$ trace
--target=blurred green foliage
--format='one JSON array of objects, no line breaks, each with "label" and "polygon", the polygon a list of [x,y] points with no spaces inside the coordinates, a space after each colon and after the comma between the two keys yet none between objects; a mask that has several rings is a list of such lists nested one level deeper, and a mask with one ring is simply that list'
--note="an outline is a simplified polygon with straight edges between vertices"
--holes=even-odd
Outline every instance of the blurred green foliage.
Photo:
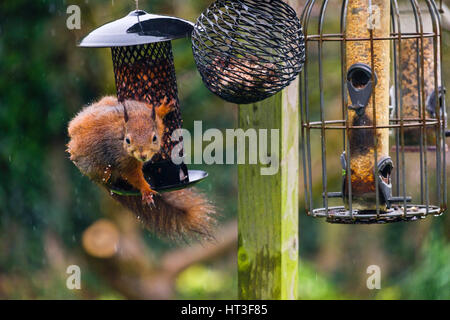
[{"label": "blurred green foliage", "polygon": [[[0,130],[0,280],[0,298],[71,299],[122,299],[122,295],[111,287],[87,261],[80,260],[82,232],[104,214],[102,203],[107,197],[100,189],[80,174],[68,159],[65,149],[67,124],[80,108],[106,94],[114,94],[115,88],[109,49],[81,49],[76,46],[80,39],[97,26],[121,17],[134,8],[134,1],[113,1],[4,0],[0,2]],[[302,208],[300,215],[300,239],[299,298],[307,299],[375,298],[380,299],[450,299],[450,270],[449,215],[417,223],[391,225],[382,227],[332,226],[305,216]],[[235,127],[236,107],[215,97],[205,88],[195,67],[189,40],[176,40],[173,45],[185,128],[192,129],[194,120],[203,120],[204,131],[212,127],[222,130]],[[177,297],[182,299],[237,298],[237,271],[235,261],[193,265],[181,274],[177,282]],[[200,186],[220,208],[222,222],[236,217],[237,189],[236,166],[191,166],[209,171],[211,177]],[[141,0],[141,8],[148,11],[178,16],[193,21],[211,1],[207,0]],[[332,58],[325,63],[328,90],[337,94],[325,96],[328,105],[340,95],[338,61]],[[80,264],[83,271],[83,291],[66,290],[64,268],[71,264]],[[366,269],[369,264],[381,264],[383,271],[382,290],[373,293],[365,287]],[[82,30],[66,29],[66,7],[71,4],[80,5],[82,14]],[[143,239],[157,256],[177,246],[158,239],[146,232]],[[450,75],[449,34],[444,33],[444,61],[447,83]],[[64,251],[49,250],[57,239]],[[340,183],[339,172],[331,179],[337,187]],[[312,102],[318,102],[318,96],[312,96]]]},{"label": "blurred green foliage", "polygon": [[407,270],[406,275],[399,285],[403,288],[401,297],[411,299],[449,299],[450,277],[450,267],[449,263],[450,259],[450,247],[443,237],[435,234],[429,236],[422,248],[420,253],[421,261],[410,270]]}]

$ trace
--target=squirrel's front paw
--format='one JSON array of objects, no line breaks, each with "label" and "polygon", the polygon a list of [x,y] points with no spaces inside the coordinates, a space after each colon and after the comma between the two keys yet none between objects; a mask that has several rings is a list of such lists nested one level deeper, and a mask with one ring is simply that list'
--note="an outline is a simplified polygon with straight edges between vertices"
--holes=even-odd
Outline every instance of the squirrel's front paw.
[{"label": "squirrel's front paw", "polygon": [[153,190],[149,189],[142,192],[142,200],[144,204],[150,205],[154,205],[154,201],[153,196],[157,194],[157,192]]}]

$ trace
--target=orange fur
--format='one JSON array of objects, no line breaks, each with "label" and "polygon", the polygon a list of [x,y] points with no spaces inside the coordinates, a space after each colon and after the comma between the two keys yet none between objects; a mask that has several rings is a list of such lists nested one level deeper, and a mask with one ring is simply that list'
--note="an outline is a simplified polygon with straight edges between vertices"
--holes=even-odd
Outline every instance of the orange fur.
[{"label": "orange fur", "polygon": [[[154,106],[136,101],[126,101],[122,104],[113,97],[106,97],[92,105],[85,108],[69,123],[68,131],[70,139],[67,150],[70,154],[70,158],[80,170],[92,180],[106,187],[120,180],[124,180],[142,193],[142,200],[137,201],[137,197],[129,197],[113,196],[117,200],[130,209],[144,221],[149,228],[162,234],[160,221],[171,228],[164,230],[166,234],[175,233],[190,233],[206,234],[212,221],[211,217],[215,211],[203,196],[192,191],[177,191],[160,196],[153,190],[145,179],[142,170],[144,162],[149,161],[156,154],[160,152],[162,139],[165,129],[163,121],[165,116],[172,111],[175,105],[175,101],[168,102],[166,98],[157,109],[153,110]],[[125,109],[129,120],[125,122]]]}]

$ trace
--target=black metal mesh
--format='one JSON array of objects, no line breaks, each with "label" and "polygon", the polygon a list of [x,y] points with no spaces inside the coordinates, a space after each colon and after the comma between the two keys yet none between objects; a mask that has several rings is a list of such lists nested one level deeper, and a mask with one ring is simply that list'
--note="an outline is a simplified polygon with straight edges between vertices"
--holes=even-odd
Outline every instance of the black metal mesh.
[{"label": "black metal mesh", "polygon": [[168,160],[175,143],[170,140],[173,131],[182,127],[182,122],[179,104],[176,77],[171,42],[162,42],[142,45],[122,47],[112,47],[112,53],[118,100],[121,102],[128,99],[145,102],[153,105],[157,107],[166,96],[169,101],[174,99],[177,101],[174,112],[169,113],[164,121],[165,125],[167,129],[162,140],[162,148],[163,152],[153,158],[151,162],[157,162],[164,159]]},{"label": "black metal mesh", "polygon": [[208,89],[222,98],[230,102],[241,104],[257,102],[273,95],[289,85],[297,76],[301,70],[305,59],[304,37],[300,23],[295,11],[287,4],[280,0],[218,0],[209,7],[199,18],[194,29],[192,39],[194,57],[199,71]]}]

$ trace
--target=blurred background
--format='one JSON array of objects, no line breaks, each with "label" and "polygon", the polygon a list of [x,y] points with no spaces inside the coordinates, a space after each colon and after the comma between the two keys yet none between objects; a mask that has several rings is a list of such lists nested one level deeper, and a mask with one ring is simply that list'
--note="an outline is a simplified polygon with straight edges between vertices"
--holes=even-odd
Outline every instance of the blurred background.
[{"label": "blurred background", "polygon": [[[236,226],[237,212],[237,166],[192,166],[209,172],[210,178],[198,186],[219,206],[221,215],[215,244],[176,244],[157,238],[142,228],[131,214],[113,202],[107,194],[83,176],[69,160],[66,151],[68,121],[83,107],[106,94],[116,94],[110,51],[106,49],[81,49],[76,46],[82,37],[98,26],[122,17],[135,8],[135,2],[130,0],[90,0],[53,1],[2,0],[0,7],[0,299],[232,299],[237,298]],[[300,202],[300,242],[299,299],[450,299],[450,214],[419,222],[376,226],[348,226],[332,225],[306,216]],[[205,88],[195,67],[189,39],[173,42],[180,97],[185,128],[192,129],[194,120],[203,120],[203,129],[216,128],[223,130],[236,127],[237,107],[214,96]],[[149,12],[176,16],[193,21],[213,0],[140,0],[140,8]],[[374,263],[382,269],[382,290],[368,290],[366,286],[366,268]],[[81,7],[81,30],[70,30],[66,28],[67,7],[73,3]],[[71,264],[81,267],[81,290],[70,290],[66,287],[67,269]],[[443,36],[443,63],[446,83],[450,83],[450,34],[447,29]],[[325,65],[330,76],[328,86],[339,85],[340,66],[331,62]],[[336,169],[336,181],[341,174]]]}]

